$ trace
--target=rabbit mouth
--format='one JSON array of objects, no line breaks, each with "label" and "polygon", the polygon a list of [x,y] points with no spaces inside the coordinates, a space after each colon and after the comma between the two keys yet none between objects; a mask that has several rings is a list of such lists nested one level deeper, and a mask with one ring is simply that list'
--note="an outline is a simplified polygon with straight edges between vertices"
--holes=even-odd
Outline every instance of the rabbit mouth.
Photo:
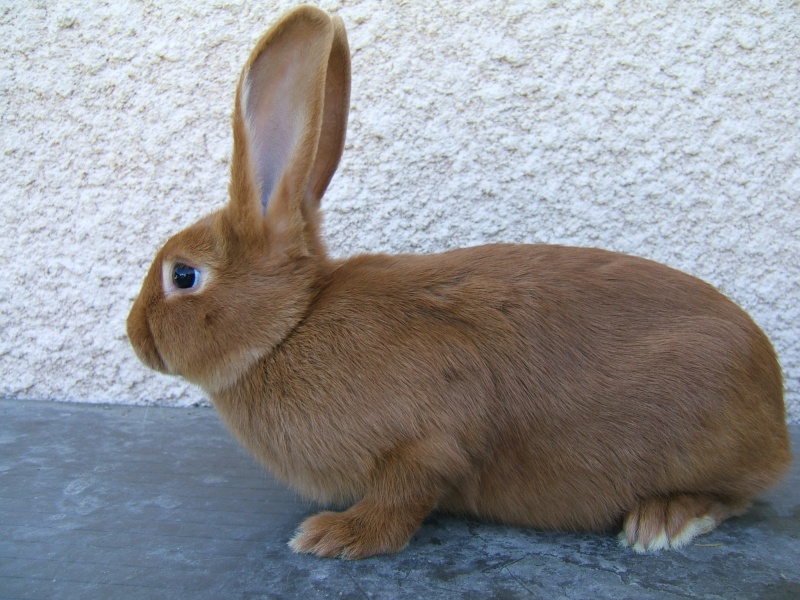
[{"label": "rabbit mouth", "polygon": [[135,349],[138,356],[143,363],[150,368],[165,374],[170,373],[159,351],[149,326],[147,326],[147,338],[141,343],[135,345]]},{"label": "rabbit mouth", "polygon": [[137,356],[145,365],[154,370],[164,373],[170,373],[157,347],[150,325],[143,311],[132,310],[129,316],[128,323],[128,336]]}]

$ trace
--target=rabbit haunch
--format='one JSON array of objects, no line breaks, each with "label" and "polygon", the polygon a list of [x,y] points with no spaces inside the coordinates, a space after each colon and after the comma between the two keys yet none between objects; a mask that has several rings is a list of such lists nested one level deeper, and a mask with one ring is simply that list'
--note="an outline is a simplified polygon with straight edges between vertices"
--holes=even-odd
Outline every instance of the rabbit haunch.
[{"label": "rabbit haunch", "polygon": [[350,88],[349,52],[342,21],[310,6],[291,11],[259,41],[242,72],[234,106],[234,142],[229,205],[170,239],[157,256],[128,318],[128,335],[143,363],[202,385],[239,441],[278,476],[309,497],[346,509],[307,518],[290,544],[295,551],[353,558],[400,550],[432,509],[540,528],[598,530],[622,526],[622,541],[639,551],[682,545],[747,507],[751,499],[778,480],[790,461],[780,369],[772,345],[747,314],[705,282],[651,261],[601,250],[539,245],[491,245],[424,256],[361,255],[341,262],[328,259],[319,236],[319,203],[337,167],[344,144]]}]

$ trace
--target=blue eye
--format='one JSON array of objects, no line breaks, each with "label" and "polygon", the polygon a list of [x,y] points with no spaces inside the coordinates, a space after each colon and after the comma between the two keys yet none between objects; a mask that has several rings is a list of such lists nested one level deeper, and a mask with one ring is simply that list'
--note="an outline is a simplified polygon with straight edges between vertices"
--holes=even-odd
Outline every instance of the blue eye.
[{"label": "blue eye", "polygon": [[199,274],[197,270],[184,264],[179,263],[174,266],[172,273],[172,279],[177,288],[184,289],[194,288],[199,280]]}]

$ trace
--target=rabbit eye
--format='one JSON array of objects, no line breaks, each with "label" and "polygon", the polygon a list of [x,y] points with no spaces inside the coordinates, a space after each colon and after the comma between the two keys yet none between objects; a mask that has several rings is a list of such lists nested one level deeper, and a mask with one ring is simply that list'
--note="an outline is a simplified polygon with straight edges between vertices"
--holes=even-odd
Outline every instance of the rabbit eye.
[{"label": "rabbit eye", "polygon": [[172,273],[172,281],[174,282],[175,286],[181,289],[189,289],[194,287],[199,280],[199,273],[195,268],[179,263],[174,266]]}]

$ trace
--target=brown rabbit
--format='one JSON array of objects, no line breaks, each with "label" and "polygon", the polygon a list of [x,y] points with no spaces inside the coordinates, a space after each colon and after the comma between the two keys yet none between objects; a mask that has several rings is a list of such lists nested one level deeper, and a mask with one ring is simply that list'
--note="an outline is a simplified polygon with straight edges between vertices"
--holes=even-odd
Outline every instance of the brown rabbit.
[{"label": "brown rabbit", "polygon": [[348,113],[350,77],[349,52],[342,20],[303,6],[289,13],[258,42],[241,75],[235,99],[230,204],[170,239],[156,257],[128,319],[128,335],[140,359],[155,370],[180,375],[204,388],[236,437],[277,476],[317,501],[347,508],[342,512],[323,512],[305,520],[290,543],[294,551],[355,558],[401,550],[429,512],[439,510],[532,527],[565,530],[604,530],[622,525],[621,541],[639,551],[679,546],[747,508],[752,498],[779,480],[790,460],[780,368],[770,342],[744,311],[706,283],[660,264],[608,251],[543,245],[492,245],[423,256],[363,255],[339,262],[328,258],[318,235],[319,204],[342,154]]}]

